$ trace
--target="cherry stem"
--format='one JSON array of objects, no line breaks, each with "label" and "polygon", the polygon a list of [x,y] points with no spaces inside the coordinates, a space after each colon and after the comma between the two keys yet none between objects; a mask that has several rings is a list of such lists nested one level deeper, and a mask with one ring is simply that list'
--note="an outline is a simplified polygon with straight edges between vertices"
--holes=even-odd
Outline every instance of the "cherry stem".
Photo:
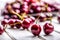
[{"label": "cherry stem", "polygon": [[9,24],[11,25],[22,24],[20,23],[15,23],[13,24]]},{"label": "cherry stem", "polygon": [[37,22],[40,16],[39,15],[35,21],[37,25],[39,23]]},{"label": "cherry stem", "polygon": [[17,15],[22,21],[23,17],[14,11],[13,10],[10,4],[8,6],[8,11],[13,14]]}]

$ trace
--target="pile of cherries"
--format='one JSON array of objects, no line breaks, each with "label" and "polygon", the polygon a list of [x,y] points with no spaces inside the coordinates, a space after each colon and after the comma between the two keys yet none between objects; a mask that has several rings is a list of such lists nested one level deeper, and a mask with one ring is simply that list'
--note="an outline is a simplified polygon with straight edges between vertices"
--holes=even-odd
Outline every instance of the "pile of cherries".
[{"label": "pile of cherries", "polygon": [[[34,36],[39,36],[39,35],[41,32],[42,31],[41,26],[35,23],[36,19],[34,17],[30,16],[25,16],[23,20],[24,21],[22,21],[18,19],[8,19],[10,20],[5,19],[1,21],[1,23],[3,26],[3,27],[8,24],[9,26],[10,24],[11,28],[15,28],[13,27],[20,29],[22,27],[24,29],[30,30],[29,29],[31,25],[31,31]],[[50,23],[46,23],[43,27],[44,32],[47,36],[48,35],[54,31],[54,26]],[[1,28],[0,30],[2,30]],[[2,32],[1,33],[2,35]]]},{"label": "pile of cherries", "polygon": [[[23,0],[23,4],[21,4],[21,2],[18,1],[10,4],[8,4],[6,5],[6,8],[2,14],[4,16],[4,20],[1,21],[1,23],[3,25],[4,28],[6,25],[10,25],[11,26],[11,28],[17,28],[20,29],[22,27],[23,29],[26,29],[29,30],[30,25],[31,26],[31,31],[34,36],[39,36],[40,33],[40,34],[42,29],[41,29],[41,26],[35,23],[36,19],[33,17],[32,16],[24,16],[24,19],[22,20],[19,19],[19,17],[16,15],[9,12],[8,8],[7,7],[8,5],[11,5],[13,10],[20,15],[25,12],[25,13],[33,13],[34,14],[34,13],[40,13],[40,12],[51,12],[52,11],[51,9],[53,8],[53,11],[55,11],[55,10],[59,10],[54,7],[50,6],[46,7],[46,5],[49,5],[49,4],[47,4],[44,2],[44,5],[38,5],[38,4],[41,4],[40,3],[33,0]],[[54,26],[51,23],[47,23],[43,27],[44,32],[46,35],[48,35],[54,31]],[[52,18],[52,16],[50,16],[50,14],[48,15],[46,14],[46,15],[40,15],[40,17],[39,17],[40,21],[45,21],[46,20],[46,18],[49,20],[50,20],[50,18]],[[2,34],[4,29],[3,29],[0,27],[0,34]],[[43,8],[41,9],[41,8]],[[51,7],[52,7],[52,8]],[[48,9],[48,10],[47,10]]]}]

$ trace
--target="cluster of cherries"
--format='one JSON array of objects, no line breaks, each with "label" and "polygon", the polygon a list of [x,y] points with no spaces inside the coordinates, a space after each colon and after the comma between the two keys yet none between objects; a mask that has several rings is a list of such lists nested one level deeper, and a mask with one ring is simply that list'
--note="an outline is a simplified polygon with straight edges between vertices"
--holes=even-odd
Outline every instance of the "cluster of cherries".
[{"label": "cluster of cherries", "polygon": [[[18,28],[18,29],[22,27],[23,29],[27,29],[27,31],[30,27],[31,25],[31,31],[34,36],[39,36],[39,33],[40,35],[42,28],[41,30],[41,26],[35,23],[35,19],[36,20],[34,17],[30,16],[25,16],[23,20],[24,21],[22,21],[18,19],[8,19],[10,20],[5,19],[2,21],[1,22],[2,25],[5,26],[7,24],[11,26],[11,28],[15,28],[14,27]],[[47,36],[48,35],[54,31],[54,26],[50,23],[46,23],[43,27],[44,32]],[[0,32],[2,34],[4,32]],[[0,31],[2,30],[1,28]]]},{"label": "cluster of cherries", "polygon": [[[41,26],[35,23],[35,19],[36,20],[34,17],[30,16],[24,16],[24,17],[23,21],[19,19],[19,17],[17,15],[13,14],[10,12],[9,11],[7,7],[9,5],[11,5],[13,10],[20,15],[22,15],[20,14],[25,12],[26,13],[39,13],[42,12],[40,11],[45,12],[47,7],[49,10],[48,9],[49,13],[51,11],[50,7],[52,7],[53,10],[59,10],[57,9],[56,8],[51,6],[49,7],[45,6],[49,4],[44,3],[44,5],[37,5],[41,3],[34,1],[36,0],[23,0],[23,4],[19,4],[22,3],[18,1],[13,3],[9,4],[6,5],[6,8],[3,13],[4,17],[4,20],[1,21],[1,23],[3,26],[3,27],[7,25],[10,25],[12,29],[13,28],[18,28],[18,29],[22,27],[23,29],[27,29],[28,30],[31,25],[31,31],[34,36],[39,36],[39,33],[40,35],[42,28],[41,30]],[[54,27],[51,23],[47,23],[43,26],[44,32],[47,36],[48,35],[54,31]],[[49,14],[50,15],[46,14],[46,15],[41,14],[39,18],[41,22],[42,21],[45,21],[47,17],[47,20],[49,20],[53,17]],[[3,30],[0,26],[0,34],[2,34],[4,29]],[[42,6],[42,11],[41,9]],[[41,6],[41,7],[40,8],[40,6]]]},{"label": "cluster of cherries", "polygon": [[57,19],[60,25],[60,13],[57,18]]},{"label": "cluster of cherries", "polygon": [[[35,13],[46,12],[58,11],[58,9],[52,5],[49,4],[45,2],[39,2],[35,0],[23,0],[22,3],[19,1],[14,2],[9,5],[11,5],[13,10],[18,13],[20,14],[24,12],[31,14]],[[5,7],[6,7],[5,11],[3,14],[3,15],[7,14],[12,15],[8,13],[10,12],[7,12],[8,8],[7,7],[9,4],[8,2]],[[16,17],[15,14],[14,16]]]}]

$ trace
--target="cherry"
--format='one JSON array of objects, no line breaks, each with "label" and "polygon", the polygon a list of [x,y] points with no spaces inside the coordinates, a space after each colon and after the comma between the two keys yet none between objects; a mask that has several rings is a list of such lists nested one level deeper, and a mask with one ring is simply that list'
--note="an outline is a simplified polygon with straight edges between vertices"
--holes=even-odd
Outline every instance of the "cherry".
[{"label": "cherry", "polygon": [[18,27],[18,29],[23,25],[21,24],[16,24],[17,25],[15,25],[17,29]]},{"label": "cherry", "polygon": [[41,11],[44,12],[46,12],[46,8],[45,7],[41,7]]},{"label": "cherry", "polygon": [[51,7],[47,7],[47,12],[51,12],[52,11]]},{"label": "cherry", "polygon": [[8,21],[9,20],[5,19],[1,21],[1,23],[4,27],[8,22]]},{"label": "cherry", "polygon": [[8,10],[5,9],[2,14],[4,17],[4,15],[8,15],[9,14]]},{"label": "cherry", "polygon": [[13,19],[9,19],[8,25],[9,24],[14,24],[15,22],[15,20]]},{"label": "cherry", "polygon": [[14,11],[19,14],[20,14],[20,10],[19,9],[15,9]]},{"label": "cherry", "polygon": [[30,21],[26,19],[24,19],[22,23],[23,30],[24,29],[28,29],[30,25]]},{"label": "cherry", "polygon": [[46,13],[46,16],[47,20],[52,20],[50,19],[54,16],[50,13]]},{"label": "cherry", "polygon": [[29,20],[31,25],[32,22],[31,18],[27,18],[28,22]]},{"label": "cherry", "polygon": [[50,23],[46,23],[43,27],[44,33],[47,35],[51,34],[54,30],[54,26]]},{"label": "cherry", "polygon": [[12,6],[13,9],[20,9],[20,2],[15,2],[17,3],[13,3]]},{"label": "cherry", "polygon": [[31,7],[32,11],[30,12],[39,13],[41,10],[41,8],[38,4],[40,3],[32,3]]},{"label": "cherry", "polygon": [[15,23],[19,23],[22,24],[22,21],[18,19],[17,20],[16,18]]},{"label": "cherry", "polygon": [[35,0],[24,0],[22,1],[27,2],[28,5],[30,5],[30,4],[35,2]]},{"label": "cherry", "polygon": [[39,35],[41,31],[41,26],[36,24],[33,24],[31,28],[31,31],[34,36],[39,36]]},{"label": "cherry", "polygon": [[11,15],[11,18],[13,19],[17,19],[19,18],[15,15]]},{"label": "cherry", "polygon": [[28,13],[28,5],[26,5],[22,4],[20,7],[20,12],[23,13],[25,12]]},{"label": "cherry", "polygon": [[33,8],[32,10],[31,8],[28,13],[29,14],[33,14],[34,12]]},{"label": "cherry", "polygon": [[57,19],[60,24],[60,15],[58,15]]},{"label": "cherry", "polygon": [[33,24],[35,22],[35,18],[34,17],[30,17],[32,21]]},{"label": "cherry", "polygon": [[14,25],[10,25],[11,28],[14,28],[16,26]]},{"label": "cherry", "polygon": [[9,19],[11,17],[8,15],[4,15],[4,19]]},{"label": "cherry", "polygon": [[46,16],[42,13],[41,13],[39,18],[40,22],[44,22],[46,20]]},{"label": "cherry", "polygon": [[2,26],[0,26],[0,35],[3,35],[1,34],[5,31],[4,30]]}]

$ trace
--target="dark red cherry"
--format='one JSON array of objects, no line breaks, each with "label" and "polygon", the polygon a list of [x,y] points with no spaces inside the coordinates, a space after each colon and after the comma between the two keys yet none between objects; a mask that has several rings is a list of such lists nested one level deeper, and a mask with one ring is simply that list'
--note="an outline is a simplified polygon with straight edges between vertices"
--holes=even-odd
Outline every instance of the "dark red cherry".
[{"label": "dark red cherry", "polygon": [[5,31],[4,30],[2,26],[0,26],[0,35],[3,35],[1,34]]},{"label": "dark red cherry", "polygon": [[60,24],[60,15],[58,15],[57,19]]},{"label": "dark red cherry", "polygon": [[41,13],[39,18],[40,22],[44,22],[46,19],[46,15],[45,15],[42,13]]},{"label": "dark red cherry", "polygon": [[4,27],[7,23],[8,25],[8,20],[6,19],[5,19],[1,21],[1,23]]},{"label": "dark red cherry", "polygon": [[46,23],[43,27],[44,33],[47,35],[51,34],[54,30],[54,26],[50,23]]},{"label": "dark red cherry", "polygon": [[30,21],[26,19],[24,19],[22,23],[23,30],[24,29],[28,29],[30,25]]},{"label": "dark red cherry", "polygon": [[15,20],[13,19],[9,19],[8,25],[9,24],[14,24],[15,22]]},{"label": "dark red cherry", "polygon": [[31,31],[34,36],[39,36],[39,35],[41,32],[41,26],[36,24],[33,24],[31,28]]},{"label": "dark red cherry", "polygon": [[18,19],[17,15],[11,15],[11,18],[14,19]]},{"label": "dark red cherry", "polygon": [[4,19],[9,19],[11,17],[8,15],[4,15]]}]

